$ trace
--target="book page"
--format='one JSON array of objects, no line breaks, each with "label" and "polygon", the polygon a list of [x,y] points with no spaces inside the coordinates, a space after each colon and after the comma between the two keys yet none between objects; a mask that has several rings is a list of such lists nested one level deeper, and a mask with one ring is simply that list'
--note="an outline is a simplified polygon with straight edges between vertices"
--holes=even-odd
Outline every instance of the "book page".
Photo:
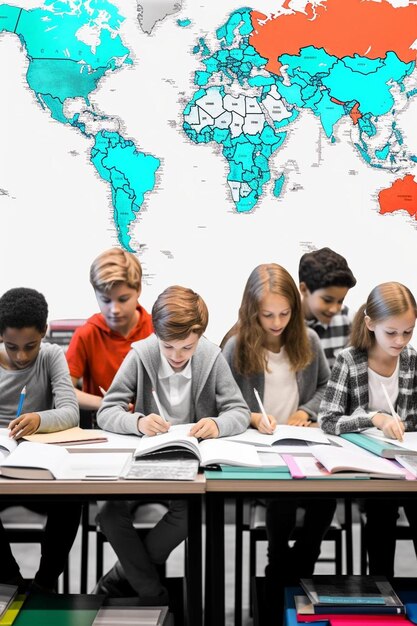
[{"label": "book page", "polygon": [[399,447],[399,448],[411,450],[417,452],[417,432],[407,432],[403,433],[403,442],[393,439],[384,436],[384,432],[379,429],[375,428],[370,428],[365,430],[362,434],[375,438],[379,441],[383,441]]},{"label": "book page", "polygon": [[261,467],[261,462],[254,447],[230,441],[225,441],[223,437],[216,439],[208,439],[200,442],[199,445],[202,466],[217,464],[252,467]]},{"label": "book page", "polygon": [[405,477],[405,472],[386,459],[381,458],[375,455],[371,456],[362,454],[360,451],[356,452],[346,449],[337,449],[327,446],[313,446],[309,450],[319,462],[330,472],[348,471],[365,472],[372,475],[391,476],[401,478]]},{"label": "book page", "polygon": [[277,425],[272,435],[264,434],[253,428],[249,428],[241,434],[223,438],[228,440],[260,446],[271,446],[280,441],[291,441],[290,445],[294,445],[294,440],[299,441],[301,445],[309,443],[322,444],[330,444],[330,442],[325,434],[318,428],[303,427],[284,425]]},{"label": "book page", "polygon": [[139,440],[134,455],[136,459],[149,453],[161,450],[162,451],[170,447],[178,446],[184,448],[193,452],[200,461],[200,455],[198,443],[198,440],[194,437],[189,436],[189,434],[192,424],[182,424],[180,425],[172,425],[167,433],[153,436],[144,436]]}]

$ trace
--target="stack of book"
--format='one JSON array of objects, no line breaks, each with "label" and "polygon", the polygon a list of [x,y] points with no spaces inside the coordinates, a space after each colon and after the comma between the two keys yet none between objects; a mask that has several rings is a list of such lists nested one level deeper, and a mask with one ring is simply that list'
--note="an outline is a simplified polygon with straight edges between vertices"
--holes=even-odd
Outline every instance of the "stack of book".
[{"label": "stack of book", "polygon": [[314,576],[309,579],[301,579],[302,593],[287,593],[286,626],[293,626],[297,624],[315,622],[316,626],[365,626],[369,624],[393,625],[410,624],[405,607],[386,578],[381,576]]},{"label": "stack of book", "polygon": [[0,626],[11,626],[16,618],[25,600],[25,596],[17,596],[18,587],[14,585],[0,584]]}]

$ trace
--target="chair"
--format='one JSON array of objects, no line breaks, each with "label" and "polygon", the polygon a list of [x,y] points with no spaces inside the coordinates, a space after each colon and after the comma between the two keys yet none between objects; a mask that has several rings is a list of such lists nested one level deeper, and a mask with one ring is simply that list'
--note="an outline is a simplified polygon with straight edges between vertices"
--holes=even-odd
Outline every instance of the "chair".
[{"label": "chair", "polygon": [[[29,510],[22,506],[13,506],[5,509],[0,513],[0,517],[10,543],[25,544],[34,544],[41,543],[42,535],[45,530],[47,516]],[[69,593],[69,568],[67,563],[66,567],[62,575],[62,589],[63,593]]]}]

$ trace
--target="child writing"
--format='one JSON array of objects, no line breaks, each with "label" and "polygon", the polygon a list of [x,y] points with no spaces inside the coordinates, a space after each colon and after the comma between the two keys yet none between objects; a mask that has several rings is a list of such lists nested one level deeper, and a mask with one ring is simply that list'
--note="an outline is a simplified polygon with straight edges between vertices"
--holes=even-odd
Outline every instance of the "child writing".
[{"label": "child writing", "polygon": [[[357,431],[374,426],[380,429],[390,438],[401,440],[404,431],[417,430],[416,376],[417,366],[417,352],[409,345],[416,321],[416,302],[409,289],[398,282],[388,282],[379,285],[372,290],[365,304],[358,310],[353,323],[350,347],[341,351],[337,358],[320,408],[319,419],[322,429],[327,433],[338,434]],[[367,518],[365,534],[371,574],[393,576],[394,572],[395,540],[395,528],[400,499],[366,500],[365,507]],[[414,534],[415,546],[417,537],[417,506],[409,500],[403,504]],[[400,419],[400,424],[391,414],[382,386],[384,385]]]},{"label": "child writing", "polygon": [[[208,310],[202,298],[190,289],[172,285],[157,298],[152,310],[152,318],[155,334],[134,344],[115,377],[98,413],[98,423],[100,427],[114,432],[153,436],[167,431],[171,424],[194,422],[190,427],[190,435],[203,439],[237,434],[246,430],[250,419],[249,411],[219,348],[203,337],[208,321]],[[187,513],[186,502],[175,500],[170,502],[167,514],[147,535],[143,543],[132,524],[132,510],[136,503],[111,501],[100,504],[99,520],[102,529],[117,554],[119,561],[98,583],[95,592],[110,595],[126,595],[126,579],[139,598],[140,604],[158,605],[167,603],[167,593],[158,576],[155,565],[164,563],[172,550],[187,537]],[[169,416],[169,423],[159,413],[152,390],[155,390],[165,416]],[[129,403],[134,403],[133,413],[128,411]]]},{"label": "child writing", "polygon": [[[303,316],[300,295],[293,279],[285,269],[277,264],[261,264],[253,270],[245,287],[236,328],[236,334],[229,339],[223,350],[224,355],[251,411],[251,425],[266,433],[273,433],[276,423],[307,426],[316,420],[319,406],[329,375],[329,369],[318,337],[313,331],[306,328]],[[275,615],[279,615],[283,606],[283,589],[285,585],[298,581],[299,577],[311,575],[320,552],[320,544],[334,514],[335,501],[324,499],[313,503],[280,498],[267,503],[266,525],[268,540],[268,563],[266,573],[267,600],[273,598]],[[298,505],[305,508],[304,526],[294,546],[290,549],[289,540],[296,523],[296,512]],[[253,389],[258,391],[268,417],[269,425],[264,424]]]},{"label": "child writing", "polygon": [[[0,426],[9,428],[11,437],[18,439],[36,432],[50,432],[65,429],[78,425],[78,406],[63,352],[57,345],[42,343],[47,327],[48,308],[44,296],[33,289],[18,288],[7,291],[0,299],[0,332],[4,348],[0,352]],[[65,567],[68,555],[78,529],[81,509],[77,503],[55,502],[30,504],[28,508],[48,515],[46,529],[42,540],[40,565],[32,585],[32,591],[53,591],[56,587],[58,578]],[[22,590],[24,583],[19,567],[12,554],[4,528],[0,520],[0,583],[17,584]],[[13,503],[1,503],[2,510]],[[19,405],[21,394],[24,398],[23,405]],[[21,409],[19,416],[18,405]]]},{"label": "child writing", "polygon": [[356,285],[356,280],[344,257],[329,248],[325,247],[305,254],[301,257],[299,265],[299,286],[302,296],[303,312],[307,325],[317,333],[319,337],[330,368],[333,366],[337,353],[347,345],[351,329],[351,320],[348,308],[343,304],[348,291]]},{"label": "child writing", "polygon": [[77,386],[82,378],[82,390],[75,389],[80,408],[90,410],[98,410],[103,398],[124,358],[129,351],[132,343],[150,335],[153,331],[151,317],[138,302],[141,291],[142,270],[139,261],[134,255],[119,248],[111,248],[98,256],[93,262],[90,269],[90,279],[101,311],[88,319],[84,325],[75,331],[67,351],[66,356],[74,386]]}]

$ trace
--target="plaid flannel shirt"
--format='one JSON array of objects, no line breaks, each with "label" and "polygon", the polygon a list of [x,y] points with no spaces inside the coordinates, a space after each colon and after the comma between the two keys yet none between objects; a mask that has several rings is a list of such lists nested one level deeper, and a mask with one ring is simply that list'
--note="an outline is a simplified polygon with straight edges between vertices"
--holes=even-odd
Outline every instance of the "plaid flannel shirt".
[{"label": "plaid flannel shirt", "polygon": [[[325,432],[338,435],[343,433],[359,431],[373,426],[371,419],[376,412],[369,412],[368,381],[368,352],[351,347],[340,351],[332,370],[330,379],[320,406],[318,421]],[[399,391],[396,406],[396,410],[400,418],[404,422],[406,431],[417,430],[417,352],[408,344],[400,354],[399,359]]]},{"label": "plaid flannel shirt", "polygon": [[315,331],[318,335],[327,360],[330,368],[332,368],[339,352],[346,347],[350,335],[352,322],[348,307],[344,305],[339,313],[333,317],[328,325],[325,325],[316,319],[306,321],[307,325]]}]

